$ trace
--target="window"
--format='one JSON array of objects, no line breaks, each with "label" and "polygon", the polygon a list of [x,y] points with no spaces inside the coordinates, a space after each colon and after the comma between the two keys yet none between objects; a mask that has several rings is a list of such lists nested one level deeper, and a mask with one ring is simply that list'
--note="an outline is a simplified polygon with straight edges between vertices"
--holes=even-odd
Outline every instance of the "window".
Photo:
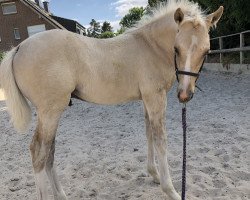
[{"label": "window", "polygon": [[4,15],[12,14],[17,13],[16,5],[13,1],[12,3],[6,3],[2,4],[2,10]]},{"label": "window", "polygon": [[80,34],[80,30],[77,26],[76,28],[76,33],[79,34]]},{"label": "window", "polygon": [[46,28],[44,24],[40,25],[28,26],[27,28],[29,37],[37,33],[41,32],[46,31]]},{"label": "window", "polygon": [[18,28],[14,28],[14,36],[16,40],[17,40],[21,39],[19,29]]},{"label": "window", "polygon": [[81,28],[80,31],[80,35],[84,35],[84,32]]}]

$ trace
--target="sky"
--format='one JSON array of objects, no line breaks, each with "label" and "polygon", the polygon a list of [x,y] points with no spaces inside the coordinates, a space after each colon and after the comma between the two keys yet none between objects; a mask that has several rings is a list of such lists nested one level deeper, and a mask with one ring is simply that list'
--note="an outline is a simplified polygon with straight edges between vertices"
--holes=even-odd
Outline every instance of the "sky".
[{"label": "sky", "polygon": [[115,32],[119,27],[119,22],[122,17],[127,14],[129,9],[133,7],[140,6],[146,7],[147,3],[147,0],[50,0],[49,7],[50,10],[54,15],[66,18],[73,19],[77,21],[86,27],[88,27],[89,22],[93,19],[100,22],[106,21],[110,22]]}]

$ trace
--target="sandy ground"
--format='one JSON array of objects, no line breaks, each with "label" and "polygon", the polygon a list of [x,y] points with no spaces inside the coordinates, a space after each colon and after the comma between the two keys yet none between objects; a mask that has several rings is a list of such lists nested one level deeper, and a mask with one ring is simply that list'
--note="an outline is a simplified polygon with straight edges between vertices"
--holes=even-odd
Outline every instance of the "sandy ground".
[{"label": "sandy ground", "polygon": [[[61,181],[69,200],[128,200],[162,200],[166,198],[158,185],[153,183],[151,178],[146,174],[146,155],[147,149],[143,116],[143,108],[141,102],[135,102],[114,106],[99,106],[74,100],[74,105],[66,111],[62,117],[59,128],[56,146],[56,163]],[[188,199],[211,200],[250,200],[250,75],[209,72],[203,72],[198,84],[205,92],[197,92],[193,100],[188,105],[188,152],[187,175],[187,189]],[[9,122],[9,117],[6,111],[4,100],[0,102],[0,200],[36,200],[35,188],[30,159],[29,146],[34,129],[35,117],[32,123],[31,129],[27,135],[17,134]],[[181,107],[176,98],[175,87],[168,94],[168,101],[167,122],[169,159],[173,181],[179,194],[181,189],[181,168],[182,146],[181,113]]]}]

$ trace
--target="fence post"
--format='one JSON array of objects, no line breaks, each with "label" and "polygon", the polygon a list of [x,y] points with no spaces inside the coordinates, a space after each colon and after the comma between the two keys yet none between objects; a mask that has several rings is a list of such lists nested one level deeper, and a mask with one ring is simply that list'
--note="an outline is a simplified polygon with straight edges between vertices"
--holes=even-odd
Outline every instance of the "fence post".
[{"label": "fence post", "polygon": [[[242,49],[244,45],[244,34],[242,33],[240,33],[240,48]],[[243,58],[244,60],[243,55],[243,51],[240,51],[240,64],[243,64]]]},{"label": "fence post", "polygon": [[[219,37],[219,49],[222,50],[223,48],[223,42],[222,37]],[[222,53],[220,53],[220,63],[222,63]]]}]

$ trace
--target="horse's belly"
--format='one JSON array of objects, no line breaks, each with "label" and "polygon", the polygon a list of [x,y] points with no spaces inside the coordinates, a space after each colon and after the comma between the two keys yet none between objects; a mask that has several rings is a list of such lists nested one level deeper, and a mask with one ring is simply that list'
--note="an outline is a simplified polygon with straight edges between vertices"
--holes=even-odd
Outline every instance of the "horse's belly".
[{"label": "horse's belly", "polygon": [[114,85],[115,86],[107,86],[99,85],[95,87],[94,85],[88,85],[90,86],[79,87],[75,90],[74,94],[84,101],[90,102],[98,104],[104,104],[109,105],[122,103],[134,100],[138,100],[141,98],[140,95],[139,89],[135,87],[134,88],[128,87],[118,87]]}]

